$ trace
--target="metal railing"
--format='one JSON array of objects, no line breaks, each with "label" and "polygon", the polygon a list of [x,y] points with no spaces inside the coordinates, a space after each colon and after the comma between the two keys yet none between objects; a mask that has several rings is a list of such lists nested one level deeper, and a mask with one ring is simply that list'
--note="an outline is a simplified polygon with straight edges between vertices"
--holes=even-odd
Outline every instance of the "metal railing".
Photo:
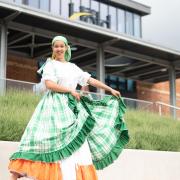
[{"label": "metal railing", "polygon": [[23,81],[10,79],[6,79],[0,78],[0,93],[2,94],[6,92],[7,90],[11,89],[24,90],[29,91],[33,91],[33,88],[36,83],[34,83]]},{"label": "metal railing", "polygon": [[[170,116],[172,110],[176,111],[176,115],[177,119],[180,119],[180,107],[171,106],[171,105],[162,102],[156,101],[158,102],[153,102],[142,100],[124,97],[123,98],[126,105],[129,109],[143,110],[152,112],[157,113],[161,116],[165,115],[166,116]],[[6,93],[6,91],[14,89],[17,90],[30,91],[37,95],[42,94],[46,91],[46,89],[43,83],[35,83],[17,80],[9,79],[4,79],[0,78],[0,94],[2,95]],[[104,98],[105,96],[109,96],[108,94],[104,94],[93,92],[85,91],[81,91],[79,90],[80,93],[89,97],[95,100],[100,100]]]},{"label": "metal railing", "polygon": [[149,101],[142,100],[136,99],[131,98],[123,97],[124,101],[128,108],[137,109],[139,109],[149,111],[153,111],[153,107],[154,103]]},{"label": "metal railing", "polygon": [[158,111],[158,112],[160,116],[167,115],[169,115],[173,112],[175,112],[175,114],[178,120],[179,118],[180,120],[180,107],[169,105],[169,104],[158,101],[156,102],[155,103],[157,107]]}]

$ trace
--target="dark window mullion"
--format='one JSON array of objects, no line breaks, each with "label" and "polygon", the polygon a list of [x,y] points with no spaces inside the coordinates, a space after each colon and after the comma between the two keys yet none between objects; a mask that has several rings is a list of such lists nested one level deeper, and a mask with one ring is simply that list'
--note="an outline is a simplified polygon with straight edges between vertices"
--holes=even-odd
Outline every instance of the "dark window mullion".
[{"label": "dark window mullion", "polygon": [[133,27],[132,32],[133,37],[135,35],[134,22],[134,13],[132,13],[132,29]]},{"label": "dark window mullion", "polygon": [[127,11],[125,11],[125,34],[127,34],[127,29],[126,25],[127,17]]},{"label": "dark window mullion", "polygon": [[118,8],[116,8],[116,30],[118,33],[118,22],[119,24],[118,20],[119,22],[118,17]]},{"label": "dark window mullion", "polygon": [[59,10],[59,14],[61,15],[62,2],[62,0],[58,0],[60,1]]},{"label": "dark window mullion", "polygon": [[51,0],[49,0],[49,8],[48,9],[50,13],[51,10]]},{"label": "dark window mullion", "polygon": [[38,9],[40,9],[40,0],[38,0]]},{"label": "dark window mullion", "polygon": [[140,24],[139,22],[140,28],[140,36],[142,39],[142,19],[140,15]]}]

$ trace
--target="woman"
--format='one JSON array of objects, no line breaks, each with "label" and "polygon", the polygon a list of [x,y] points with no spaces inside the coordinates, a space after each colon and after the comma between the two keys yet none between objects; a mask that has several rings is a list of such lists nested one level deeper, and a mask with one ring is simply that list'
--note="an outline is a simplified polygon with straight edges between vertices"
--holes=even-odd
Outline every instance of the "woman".
[{"label": "woman", "polygon": [[[24,176],[39,180],[97,180],[96,169],[101,169],[109,165],[117,158],[124,146],[129,140],[128,132],[124,122],[122,120],[125,108],[119,92],[99,81],[91,77],[89,73],[83,71],[77,66],[69,61],[71,57],[71,50],[65,37],[61,36],[56,36],[52,41],[52,58],[48,59],[45,65],[38,72],[43,72],[42,81],[48,90],[43,97],[36,108],[34,113],[31,118],[22,137],[18,151],[11,156],[10,160],[9,169],[12,174],[11,180],[15,180],[20,177]],[[98,101],[91,100],[87,97],[81,96],[76,90],[77,83],[83,86],[89,85],[109,91],[113,95]]]}]

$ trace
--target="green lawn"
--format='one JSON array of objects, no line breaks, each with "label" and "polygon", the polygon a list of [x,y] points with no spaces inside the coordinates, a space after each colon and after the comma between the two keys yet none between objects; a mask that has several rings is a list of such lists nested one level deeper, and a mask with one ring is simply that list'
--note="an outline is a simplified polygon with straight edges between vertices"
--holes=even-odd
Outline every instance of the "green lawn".
[{"label": "green lawn", "polygon": [[[157,115],[150,112],[144,111],[131,110],[129,109],[126,113],[125,118],[129,131],[130,137],[130,141],[126,147],[126,148],[137,149],[173,151],[180,151],[180,121],[174,120],[169,117],[160,117]],[[28,92],[12,91],[8,92],[5,96],[0,96],[0,140],[11,141],[19,141],[26,126],[34,110],[40,99],[40,97]]]},{"label": "green lawn", "polygon": [[39,100],[41,98],[37,96],[32,94],[31,92],[27,92],[21,91],[21,93],[18,91],[13,90],[13,91],[8,92],[5,96],[0,96],[0,140],[15,141],[19,141],[22,134]]},{"label": "green lawn", "polygon": [[127,144],[127,148],[139,149],[152,150],[175,151],[180,151],[180,121],[175,120],[169,117],[160,117],[159,115],[151,113],[152,112],[142,111],[128,110],[125,116],[131,139],[128,145]]}]

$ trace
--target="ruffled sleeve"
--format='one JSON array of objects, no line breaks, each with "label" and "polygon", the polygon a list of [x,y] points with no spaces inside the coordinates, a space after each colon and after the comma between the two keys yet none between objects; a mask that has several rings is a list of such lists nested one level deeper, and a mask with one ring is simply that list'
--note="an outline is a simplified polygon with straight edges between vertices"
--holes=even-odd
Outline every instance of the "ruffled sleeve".
[{"label": "ruffled sleeve", "polygon": [[86,83],[88,82],[88,80],[91,76],[92,75],[87,72],[84,72],[82,69],[75,65],[78,73],[78,84],[82,86],[86,86],[90,84]]},{"label": "ruffled sleeve", "polygon": [[43,69],[42,80],[44,82],[46,81],[44,80],[49,80],[54,82],[57,83],[58,81],[58,80],[55,74],[55,67],[53,67],[53,63],[49,61],[50,62],[47,62]]}]

